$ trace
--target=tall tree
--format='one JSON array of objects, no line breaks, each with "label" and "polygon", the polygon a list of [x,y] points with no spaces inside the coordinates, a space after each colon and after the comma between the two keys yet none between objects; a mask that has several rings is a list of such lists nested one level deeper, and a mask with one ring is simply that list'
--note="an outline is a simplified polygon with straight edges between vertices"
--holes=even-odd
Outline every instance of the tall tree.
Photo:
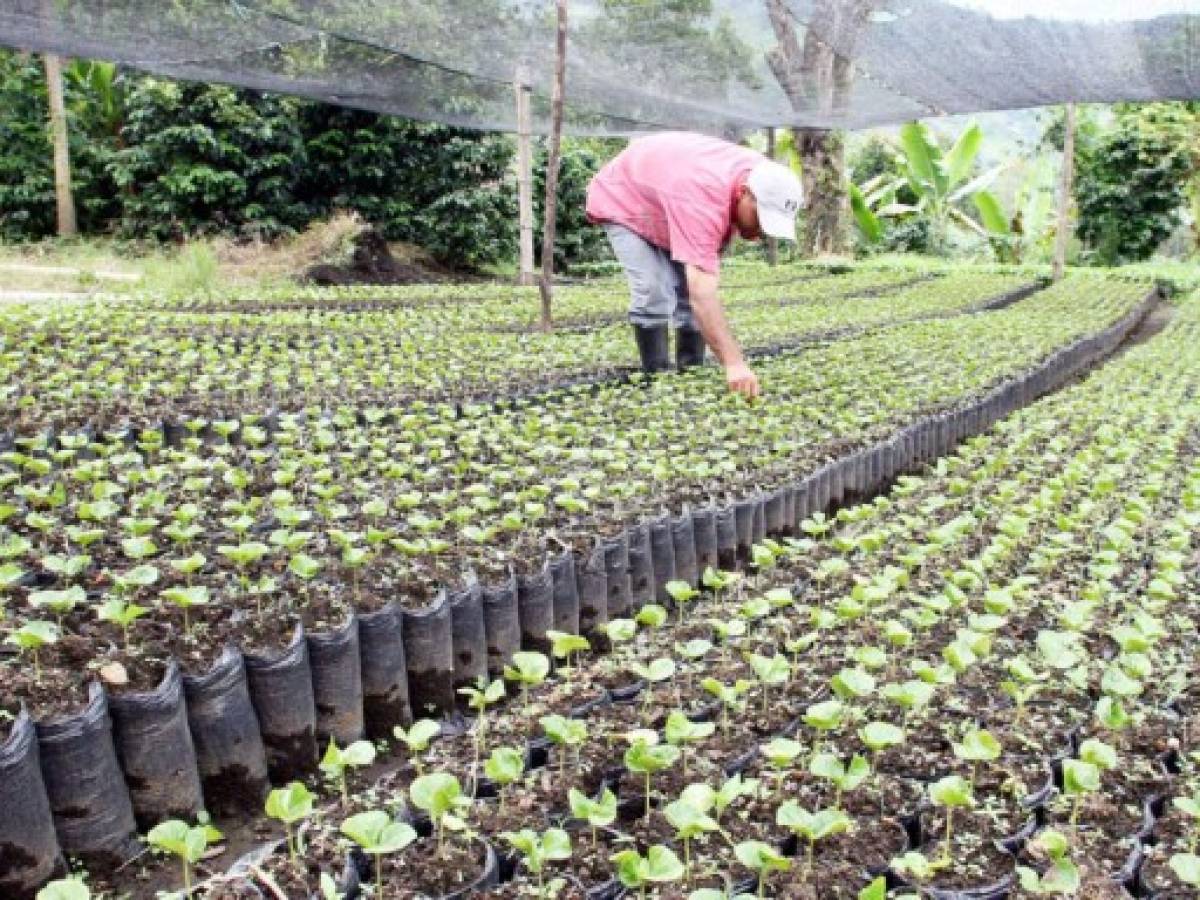
[{"label": "tall tree", "polygon": [[62,61],[56,54],[45,54],[43,58],[49,101],[49,121],[53,147],[53,159],[57,214],[57,230],[60,237],[76,236],[78,230],[74,200],[72,189],[68,126],[64,99]]},{"label": "tall tree", "polygon": [[[777,44],[768,53],[767,62],[795,112],[829,115],[847,104],[854,79],[853,52],[861,35],[881,0],[816,0],[802,42],[796,31],[796,25],[786,0],[765,0]],[[847,191],[844,178],[844,133],[826,128],[794,128],[794,141],[802,162],[802,180],[805,191],[805,225],[801,240],[801,252],[808,254],[837,251],[842,245]]]}]

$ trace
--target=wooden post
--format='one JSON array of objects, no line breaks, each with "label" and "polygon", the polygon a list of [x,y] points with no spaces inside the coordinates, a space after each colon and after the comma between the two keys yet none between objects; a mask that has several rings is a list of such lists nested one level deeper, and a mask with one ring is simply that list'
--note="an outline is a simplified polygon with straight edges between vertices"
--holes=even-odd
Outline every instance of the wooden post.
[{"label": "wooden post", "polygon": [[531,94],[530,76],[527,67],[522,65],[518,68],[514,85],[516,104],[517,146],[517,168],[519,227],[519,284],[532,285],[537,281],[534,260],[534,223]]},{"label": "wooden post", "polygon": [[[767,261],[770,266],[776,266],[778,261],[778,240],[772,237],[765,238],[765,245]],[[767,128],[767,157],[774,161],[776,154],[776,130],[773,126]]]},{"label": "wooden post", "polygon": [[63,91],[62,62],[58,55],[44,54],[43,59],[48,91],[50,128],[53,148],[53,158],[57,211],[57,229],[59,237],[69,237],[77,235],[77,222],[72,190],[68,130]]},{"label": "wooden post", "polygon": [[565,84],[565,71],[567,44],[567,0],[556,0],[557,22],[555,73],[551,98],[551,116],[548,157],[545,184],[542,260],[542,270],[540,286],[541,296],[541,328],[544,333],[552,330],[552,287],[554,268],[554,251],[558,185]]},{"label": "wooden post", "polygon": [[1066,106],[1066,118],[1064,140],[1063,159],[1060,176],[1057,218],[1057,228],[1052,273],[1053,281],[1059,281],[1064,277],[1067,251],[1072,232],[1070,215],[1074,176],[1074,160],[1076,117],[1076,107],[1073,102]]}]

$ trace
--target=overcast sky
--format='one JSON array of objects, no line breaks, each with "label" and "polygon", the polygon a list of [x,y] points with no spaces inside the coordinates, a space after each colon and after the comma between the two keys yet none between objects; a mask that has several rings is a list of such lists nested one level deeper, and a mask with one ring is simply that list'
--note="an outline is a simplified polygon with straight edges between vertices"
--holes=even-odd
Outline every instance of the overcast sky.
[{"label": "overcast sky", "polygon": [[[1200,0],[946,0],[955,5],[981,10],[999,18],[1018,18],[1027,16],[1088,21],[1119,21],[1148,18],[1173,13],[1191,13],[1200,14]],[[902,1],[892,7],[897,8],[902,5]]]}]

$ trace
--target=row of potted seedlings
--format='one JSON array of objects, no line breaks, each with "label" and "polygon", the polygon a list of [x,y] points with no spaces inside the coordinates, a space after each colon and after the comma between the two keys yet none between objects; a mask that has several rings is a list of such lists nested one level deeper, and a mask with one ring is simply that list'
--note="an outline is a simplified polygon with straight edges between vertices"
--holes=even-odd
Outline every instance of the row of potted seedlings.
[{"label": "row of potted seedlings", "polygon": [[[166,418],[181,423],[192,417],[220,418],[272,408],[293,410],[308,404],[394,405],[413,399],[456,401],[491,396],[501,384],[506,392],[619,376],[635,363],[627,327],[607,327],[591,333],[495,334],[470,310],[396,313],[347,318],[324,314],[313,320],[281,314],[242,323],[238,317],[166,313],[121,306],[110,309],[63,307],[44,317],[31,311],[7,319],[3,328],[13,348],[0,357],[10,416],[3,429],[18,433],[49,426],[76,429],[90,422],[94,428],[157,424]],[[747,345],[766,349],[845,332],[850,329],[970,309],[1011,291],[1019,279],[963,275],[946,277],[928,292],[917,288],[896,298],[809,304],[821,313],[801,314],[806,307],[764,306],[739,331]],[[1077,297],[1087,297],[1092,279],[1078,279]]]},{"label": "row of potted seedlings", "polygon": [[[1110,348],[1123,334],[1122,328],[1113,328],[1101,338],[1087,340],[1055,359],[1032,378],[1006,386],[993,397],[985,398],[974,407],[962,409],[954,415],[927,422],[903,435],[887,448],[878,448],[870,454],[861,454],[845,465],[830,466],[801,490],[784,492],[775,501],[775,518],[789,508],[786,498],[791,497],[790,511],[775,522],[794,522],[808,507],[795,503],[802,496],[811,497],[812,508],[823,508],[829,500],[831,488],[836,484],[837,493],[858,490],[889,475],[889,468],[942,451],[986,418],[984,412],[993,417],[1025,401],[1031,393],[1044,389],[1071,372],[1079,364]],[[235,656],[223,661],[209,675],[189,680],[187,714],[198,758],[239,766],[247,759],[254,760],[262,752],[251,746],[254,739],[261,739],[261,730],[249,727],[257,713],[247,702],[246,679],[240,657]],[[356,697],[344,681],[339,682],[336,664],[323,683],[317,672],[318,648],[329,651],[329,656],[353,660],[360,648],[348,650],[355,643],[348,638],[353,629],[347,629],[343,640],[339,641],[336,636],[329,640],[330,647],[321,647],[321,642],[303,641],[296,646],[311,654],[312,692],[316,702],[322,695],[331,702],[330,709],[322,710],[320,702],[315,703],[318,713],[324,717],[316,730],[321,736],[350,745],[361,731],[362,712],[344,722],[336,705],[337,698]],[[266,782],[257,772],[242,766],[243,781],[228,780],[228,791],[210,790],[207,797],[210,806],[218,806],[222,799],[246,801],[257,795],[256,784]],[[604,595],[625,602],[631,599],[631,585],[627,572],[631,565],[616,556],[617,592],[611,593],[608,571],[593,573],[594,577],[605,580]],[[430,638],[430,633],[405,628],[407,632],[401,646],[410,653],[409,674],[421,675],[413,670],[411,658],[419,655],[422,642]],[[749,547],[748,541],[764,532],[767,513],[772,504],[759,504],[759,525],[751,524],[743,546]],[[118,824],[115,832],[111,828],[104,836],[118,839],[118,844],[105,846],[103,850],[121,853],[120,841],[128,840],[128,833]],[[454,641],[459,637],[455,628],[457,617],[447,617],[443,614],[440,628],[444,640],[447,635]],[[101,736],[108,721],[101,704],[102,698],[92,705],[98,711],[93,723]],[[436,673],[449,685],[456,676],[467,674],[457,671],[458,665],[442,663],[448,667]],[[179,729],[179,705],[175,705],[170,712],[176,735],[187,735],[188,729]],[[237,716],[228,716],[230,704],[239,703],[244,714],[239,725]],[[366,656],[359,656],[359,678],[363,679],[368,668]],[[456,660],[461,658],[457,643],[452,643],[442,658],[453,653]],[[575,586],[580,594],[585,592],[586,577],[576,580]],[[482,637],[489,641],[493,636],[484,620]],[[264,672],[272,673],[274,659],[264,663]],[[106,812],[104,798],[98,799],[96,810]],[[695,559],[694,523],[689,539]],[[31,646],[22,648],[34,653],[38,649],[35,636]],[[175,772],[177,782],[188,777],[189,772]],[[593,632],[603,624],[599,618],[590,625]],[[502,663],[505,653],[491,659],[493,664]],[[411,689],[421,678],[410,678],[407,686]],[[1121,325],[1125,330],[1133,324],[1131,319]],[[545,638],[548,627],[540,635],[534,634],[534,638]],[[618,613],[624,611],[615,605],[610,611]],[[158,772],[159,779],[168,777],[167,773]],[[222,765],[215,774],[232,766]],[[203,761],[199,771],[204,774],[205,766]],[[109,784],[119,786],[119,773],[116,781]],[[552,579],[547,587],[556,587]],[[480,656],[484,652],[475,644]],[[262,717],[261,707],[257,714]]]},{"label": "row of potted seedlings", "polygon": [[[935,896],[1100,896],[1120,888],[1184,897],[1194,888],[1195,784],[1185,697],[1193,690],[1194,614],[1182,600],[1195,589],[1193,532],[1200,512],[1200,464],[1194,330],[1180,331],[1069,394],[1040,404],[946,460],[926,479],[904,479],[887,499],[803,520],[802,538],[756,544],[746,575],[707,570],[704,596],[685,583],[670,583],[673,609],[650,603],[591,637],[554,633],[548,653],[519,653],[498,679],[463,691],[471,717],[454,725],[422,720],[394,734],[405,762],[379,782],[338,792],[336,803],[319,804],[297,783],[271,795],[268,813],[288,827],[284,850],[256,858],[253,871],[215,878],[204,888],[212,897],[341,895],[466,895],[475,888],[496,896],[731,896],[735,891],[792,897],[880,896],[904,883]],[[332,746],[321,768],[334,786],[375,753],[371,745]],[[1178,849],[1158,868],[1143,863],[1159,834]],[[609,656],[589,659],[592,641],[607,643]]]}]

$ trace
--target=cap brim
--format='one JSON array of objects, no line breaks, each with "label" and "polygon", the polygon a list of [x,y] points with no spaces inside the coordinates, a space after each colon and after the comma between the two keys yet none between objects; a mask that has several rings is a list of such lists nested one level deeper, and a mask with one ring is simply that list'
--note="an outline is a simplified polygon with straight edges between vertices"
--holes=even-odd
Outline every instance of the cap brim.
[{"label": "cap brim", "polygon": [[795,242],[797,239],[796,234],[795,217],[784,212],[766,209],[760,205],[758,209],[759,224],[763,234],[773,238],[787,240]]}]

